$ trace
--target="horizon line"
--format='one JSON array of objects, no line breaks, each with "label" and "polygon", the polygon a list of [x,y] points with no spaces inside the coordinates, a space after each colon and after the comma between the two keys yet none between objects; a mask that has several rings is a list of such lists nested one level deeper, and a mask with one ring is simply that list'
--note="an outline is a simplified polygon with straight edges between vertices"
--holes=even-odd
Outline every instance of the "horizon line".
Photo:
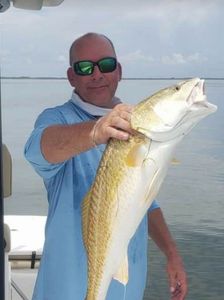
[{"label": "horizon line", "polygon": [[[171,80],[188,79],[193,78],[198,76],[190,76],[170,77],[165,77],[161,76],[163,77],[123,77],[122,80]],[[41,79],[45,80],[50,79],[63,80],[67,80],[67,77],[53,76],[0,76],[0,79]],[[199,76],[201,78],[207,80],[224,80],[224,77],[207,77]]]}]

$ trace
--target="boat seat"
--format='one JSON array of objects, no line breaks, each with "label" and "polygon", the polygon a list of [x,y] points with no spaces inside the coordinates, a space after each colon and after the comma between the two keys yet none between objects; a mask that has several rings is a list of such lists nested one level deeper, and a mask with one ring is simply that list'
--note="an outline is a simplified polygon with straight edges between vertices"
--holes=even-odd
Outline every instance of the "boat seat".
[{"label": "boat seat", "polygon": [[[44,216],[30,216],[8,215],[4,215],[4,234],[5,248],[4,246],[5,254],[5,299],[21,300],[22,299],[27,300],[31,299],[41,257],[44,238],[44,230],[46,219]],[[12,192],[12,161],[11,156],[6,146],[3,144],[3,190],[4,198],[11,196]]]},{"label": "boat seat", "polygon": [[44,231],[46,219],[46,216],[36,216],[4,215],[4,223],[7,224],[8,235],[11,236],[11,244],[9,248],[7,248],[8,252],[8,258],[11,264],[11,269],[33,269],[38,268],[41,259],[42,251],[44,240]]},{"label": "boat seat", "polygon": [[[19,269],[26,268],[32,268],[30,269],[38,268],[41,257],[43,244],[44,240],[44,229],[46,220],[46,216],[7,215],[4,215],[4,228],[5,250],[5,255],[7,255],[7,258],[11,264],[11,268],[15,268]],[[12,192],[12,159],[9,151],[6,145],[3,144],[3,190],[4,198],[11,196]]]}]

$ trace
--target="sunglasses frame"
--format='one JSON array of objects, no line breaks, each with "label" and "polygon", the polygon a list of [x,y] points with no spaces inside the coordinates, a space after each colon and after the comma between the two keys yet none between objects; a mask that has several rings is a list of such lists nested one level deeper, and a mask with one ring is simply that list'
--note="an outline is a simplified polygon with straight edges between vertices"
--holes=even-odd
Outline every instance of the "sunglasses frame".
[{"label": "sunglasses frame", "polygon": [[[83,60],[75,62],[73,62],[72,66],[74,73],[80,76],[88,76],[93,74],[95,66],[98,66],[99,71],[102,73],[110,73],[116,70],[117,66],[117,59],[114,57],[106,57],[102,58],[96,62],[89,60]],[[101,60],[102,61],[107,59],[111,59],[113,61],[114,65],[114,67],[112,71],[102,71],[100,64]],[[86,74],[81,71],[79,66],[80,65],[78,64],[83,62],[88,62],[92,64],[92,69],[90,73]]]}]

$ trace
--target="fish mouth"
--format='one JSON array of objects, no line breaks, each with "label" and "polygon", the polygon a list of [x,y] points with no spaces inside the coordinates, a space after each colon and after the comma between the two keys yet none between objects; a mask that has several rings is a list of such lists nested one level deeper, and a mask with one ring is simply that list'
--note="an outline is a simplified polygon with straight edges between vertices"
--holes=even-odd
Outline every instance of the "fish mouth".
[{"label": "fish mouth", "polygon": [[207,97],[205,93],[205,81],[204,79],[200,79],[198,78],[188,98],[187,99],[187,103],[190,108],[192,111],[199,110],[206,110],[211,113],[216,111],[217,110],[217,106],[208,102]]},{"label": "fish mouth", "polygon": [[202,109],[203,111],[203,109],[207,110],[212,113],[213,111],[214,113],[217,109],[217,106],[208,102],[207,100],[202,100],[204,101],[197,102],[196,101],[192,107],[192,110],[198,110]]}]

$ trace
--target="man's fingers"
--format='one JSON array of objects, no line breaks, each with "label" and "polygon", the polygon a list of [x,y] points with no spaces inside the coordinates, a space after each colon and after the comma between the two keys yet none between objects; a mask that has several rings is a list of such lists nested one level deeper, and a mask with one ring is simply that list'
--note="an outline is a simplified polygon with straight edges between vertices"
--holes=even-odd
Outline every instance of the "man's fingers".
[{"label": "man's fingers", "polygon": [[115,105],[117,106],[113,109],[116,111],[125,111],[131,113],[133,111],[134,107],[135,106],[131,105],[120,103],[122,104]]},{"label": "man's fingers", "polygon": [[107,143],[108,139],[112,137],[112,138],[116,138],[122,140],[127,140],[132,132],[131,125],[130,126],[131,113],[133,109],[133,106],[124,104],[119,104],[107,115],[99,119],[94,126],[92,135],[94,142],[94,144],[98,144]]},{"label": "man's fingers", "polygon": [[176,299],[176,297],[180,295],[182,291],[181,288],[181,284],[178,282],[177,281],[175,288],[173,285],[170,289],[172,295],[172,299]]},{"label": "man's fingers", "polygon": [[111,123],[107,124],[111,127],[112,127],[131,133],[131,129],[130,122],[125,119],[120,117],[121,116],[114,116],[111,121]]},{"label": "man's fingers", "polygon": [[176,281],[175,277],[169,276],[170,286],[170,292],[173,294],[175,292],[176,288]]},{"label": "man's fingers", "polygon": [[129,137],[130,136],[129,133],[126,132],[115,128],[110,127],[109,132],[109,136],[113,138],[115,138],[121,140],[127,140]]},{"label": "man's fingers", "polygon": [[182,282],[181,284],[181,281],[175,280],[175,284],[174,282],[170,285],[171,299],[172,300],[184,300],[186,296],[187,292],[187,287],[186,282]]},{"label": "man's fingers", "polygon": [[[128,121],[129,123],[131,119],[131,115],[134,107],[133,106],[123,105],[125,104],[120,104],[116,106],[111,112],[108,116],[108,118],[120,117],[120,118]],[[119,105],[119,109],[118,107]]]},{"label": "man's fingers", "polygon": [[129,123],[131,120],[131,112],[123,111],[122,110],[119,114],[119,117],[123,119],[128,121]]}]

